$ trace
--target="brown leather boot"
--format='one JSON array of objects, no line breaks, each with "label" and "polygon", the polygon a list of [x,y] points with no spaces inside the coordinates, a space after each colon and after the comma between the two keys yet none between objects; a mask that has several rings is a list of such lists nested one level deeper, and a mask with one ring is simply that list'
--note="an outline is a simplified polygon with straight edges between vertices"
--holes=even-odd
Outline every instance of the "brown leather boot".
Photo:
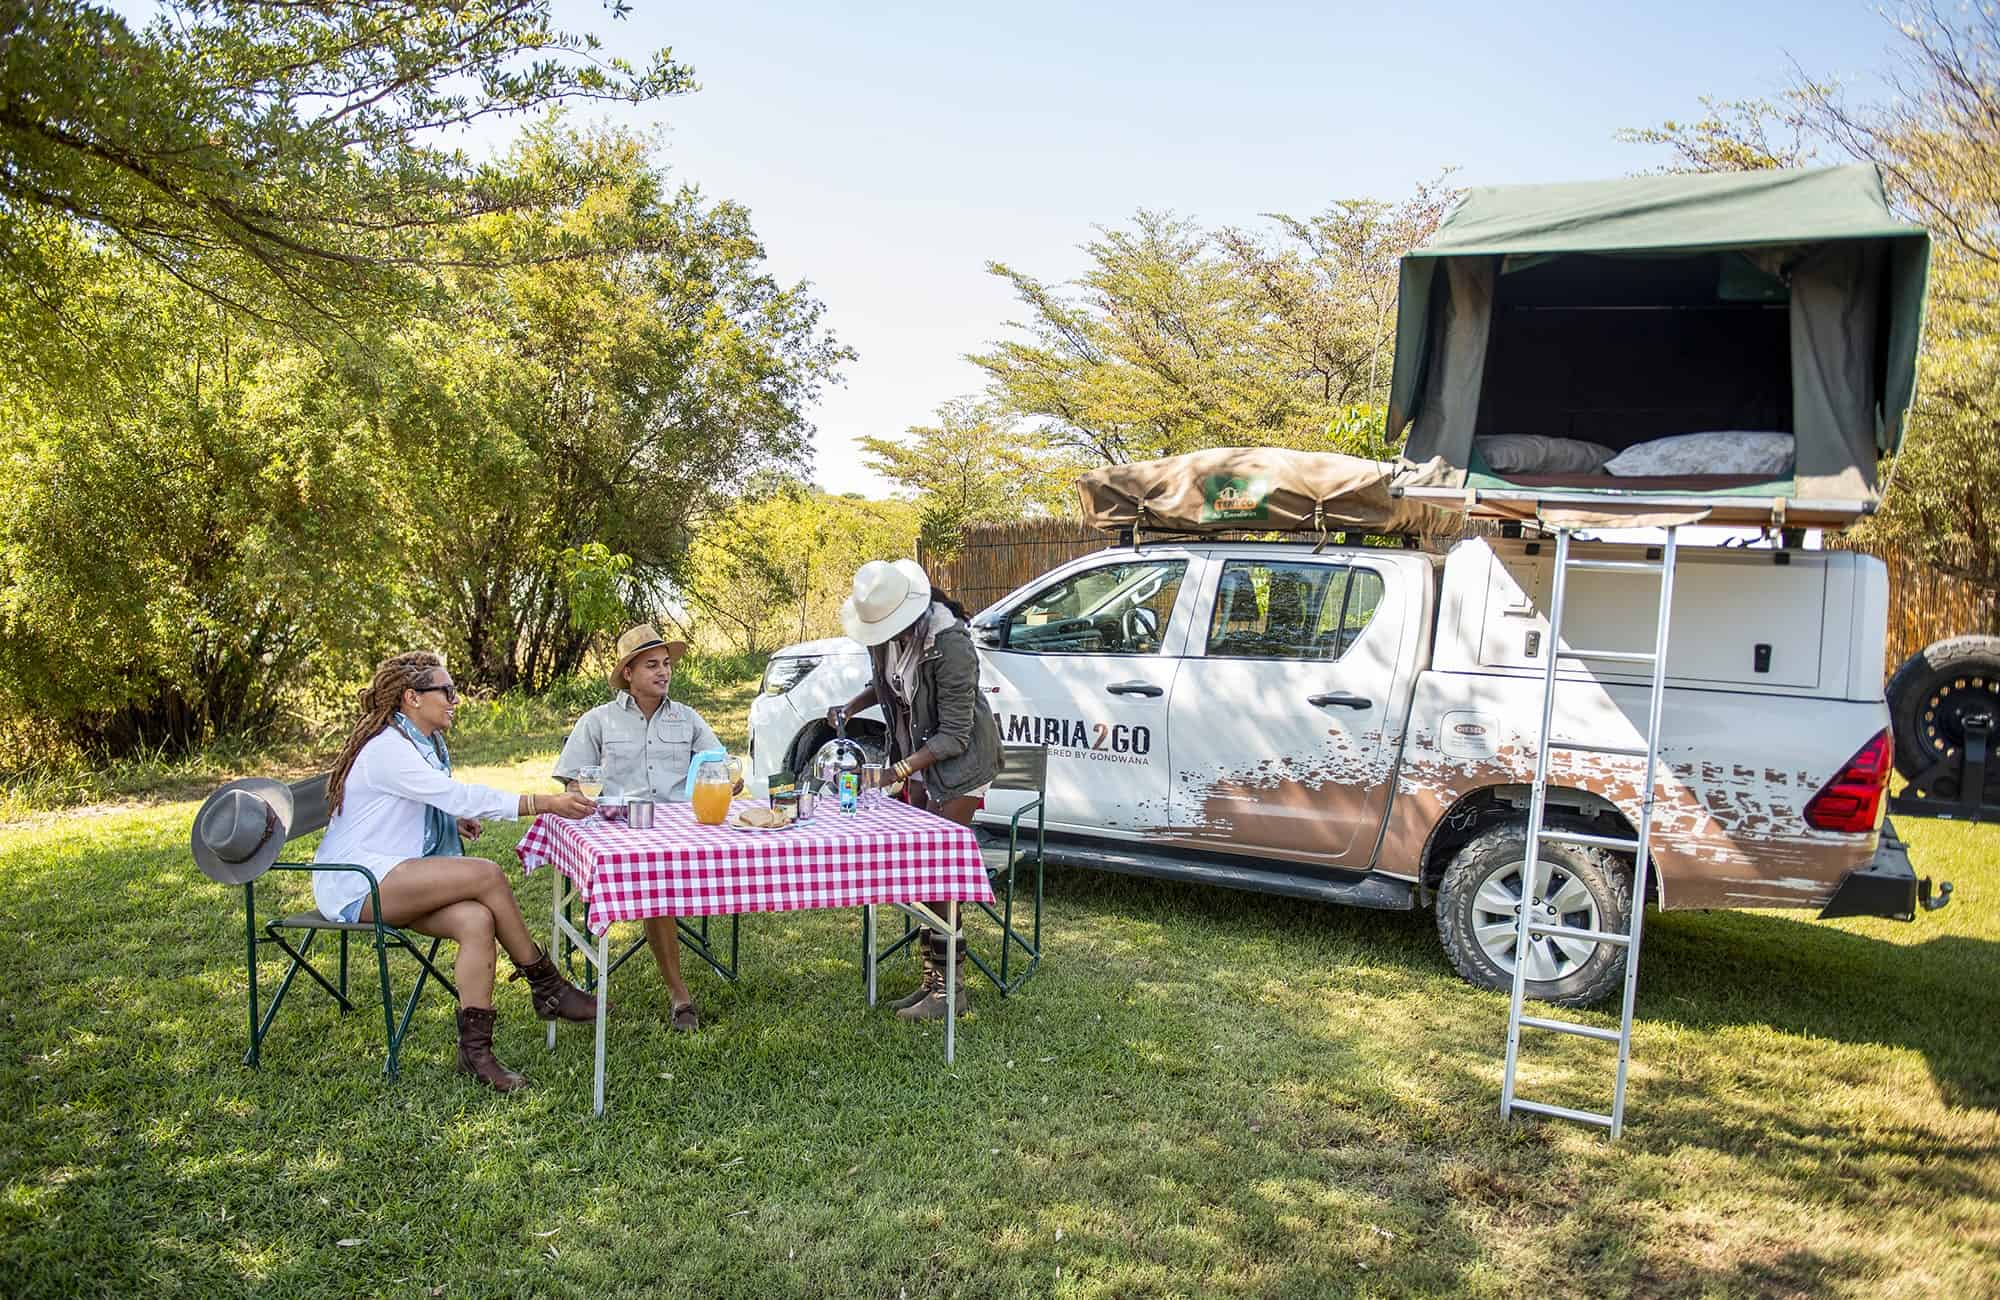
[{"label": "brown leather boot", "polygon": [[499,1092],[505,1093],[528,1087],[528,1079],[501,1064],[493,1054],[492,1043],[496,1012],[492,1009],[461,1007],[457,1014],[458,1044],[457,1071],[473,1075],[477,1080]]},{"label": "brown leather boot", "polygon": [[[927,984],[923,997],[897,1010],[898,1018],[910,1021],[927,1021],[945,1018],[946,1013],[944,943],[944,936],[939,934],[934,984]],[[963,1015],[967,1009],[966,951],[962,934],[957,943],[955,985],[955,1013]]]},{"label": "brown leather boot", "polygon": [[532,1002],[536,1015],[543,1020],[560,1019],[573,1022],[595,1021],[597,1011],[597,999],[572,985],[557,969],[545,950],[535,961],[517,968],[510,981],[526,978],[532,990]]},{"label": "brown leather boot", "polygon": [[912,992],[888,1004],[890,1008],[899,1012],[920,1002],[942,988],[944,963],[941,943],[933,944],[940,937],[927,929],[920,932],[918,942],[921,955],[922,969],[919,985]]}]

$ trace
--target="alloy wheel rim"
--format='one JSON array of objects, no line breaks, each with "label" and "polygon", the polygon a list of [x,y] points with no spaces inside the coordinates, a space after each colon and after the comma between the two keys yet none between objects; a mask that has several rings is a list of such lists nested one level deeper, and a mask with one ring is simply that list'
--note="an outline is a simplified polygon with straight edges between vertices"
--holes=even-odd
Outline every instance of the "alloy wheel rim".
[{"label": "alloy wheel rim", "polygon": [[[1522,868],[1517,864],[1495,871],[1483,881],[1473,897],[1473,935],[1486,957],[1511,978],[1514,972],[1518,917],[1521,902]],[[1544,859],[1539,866],[1544,890],[1529,901],[1539,922],[1579,929],[1600,930],[1598,903],[1582,881],[1562,864]],[[1591,941],[1545,935],[1529,937],[1527,979],[1538,982],[1557,981],[1577,971],[1595,955],[1600,944]]]}]

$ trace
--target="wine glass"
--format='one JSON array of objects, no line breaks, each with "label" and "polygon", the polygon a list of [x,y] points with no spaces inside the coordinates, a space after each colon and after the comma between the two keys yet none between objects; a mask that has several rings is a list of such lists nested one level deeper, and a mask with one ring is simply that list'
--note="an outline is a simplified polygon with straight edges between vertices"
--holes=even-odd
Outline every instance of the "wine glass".
[{"label": "wine glass", "polygon": [[578,768],[575,778],[581,793],[595,801],[602,792],[604,783],[602,767],[597,765],[589,765]]}]

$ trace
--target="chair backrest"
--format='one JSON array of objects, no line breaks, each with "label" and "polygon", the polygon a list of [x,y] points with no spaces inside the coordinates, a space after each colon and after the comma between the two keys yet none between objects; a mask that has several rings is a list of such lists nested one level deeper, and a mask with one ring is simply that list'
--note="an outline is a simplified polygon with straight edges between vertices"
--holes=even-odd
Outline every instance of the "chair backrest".
[{"label": "chair backrest", "polygon": [[331,773],[324,773],[290,784],[293,803],[293,818],[287,834],[287,842],[324,829],[329,823],[331,814],[327,789]]},{"label": "chair backrest", "polygon": [[[329,774],[321,774],[289,785],[291,812],[282,840],[273,845],[268,821],[253,850],[237,860],[224,860],[219,850],[203,842],[204,828],[209,810],[222,798],[251,798],[238,788],[243,783],[232,783],[211,794],[198,811],[190,831],[195,864],[202,873],[216,882],[231,885],[247,885],[260,878],[283,853],[285,844],[324,829],[330,819],[327,792]],[[278,816],[268,801],[260,803],[268,819]]]},{"label": "chair backrest", "polygon": [[1040,795],[1045,789],[1048,748],[1044,745],[1003,745],[1001,749],[1001,766],[991,784],[991,789],[1007,791],[1031,791]]}]

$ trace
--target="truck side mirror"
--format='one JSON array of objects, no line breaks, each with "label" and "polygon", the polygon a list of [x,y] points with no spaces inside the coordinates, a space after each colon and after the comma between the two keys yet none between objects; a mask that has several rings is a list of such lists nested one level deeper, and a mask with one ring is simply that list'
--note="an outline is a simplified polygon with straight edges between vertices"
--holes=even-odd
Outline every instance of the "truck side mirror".
[{"label": "truck side mirror", "polygon": [[1004,616],[989,615],[973,621],[970,625],[970,632],[976,645],[985,648],[1004,648],[1006,641],[1007,622]]}]

